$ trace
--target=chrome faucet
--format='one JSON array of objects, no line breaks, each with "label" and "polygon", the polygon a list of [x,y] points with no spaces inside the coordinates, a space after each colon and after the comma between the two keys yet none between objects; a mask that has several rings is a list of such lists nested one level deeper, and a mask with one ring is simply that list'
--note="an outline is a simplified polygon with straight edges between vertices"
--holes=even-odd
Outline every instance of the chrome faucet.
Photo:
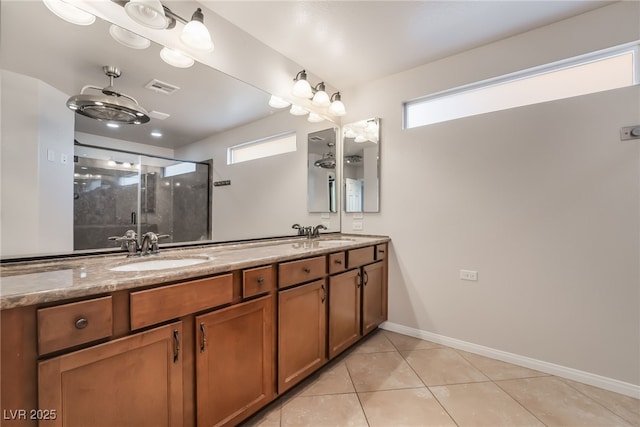
[{"label": "chrome faucet", "polygon": [[159,252],[158,239],[170,237],[169,235],[159,235],[153,232],[148,232],[143,235],[139,246],[137,239],[137,234],[132,230],[128,230],[124,236],[117,236],[109,237],[109,240],[114,240],[117,242],[121,242],[121,248],[128,251],[127,257],[130,257],[138,255],[138,251],[140,251],[139,255],[144,255],[155,254]]},{"label": "chrome faucet", "polygon": [[316,226],[312,230],[310,238],[318,238],[320,235],[320,230],[328,230],[326,229],[328,228],[321,224],[320,224]]},{"label": "chrome faucet", "polygon": [[307,228],[309,227],[303,227],[296,223],[292,225],[293,230],[294,229],[297,229],[297,234],[300,235],[298,236],[307,234]]}]

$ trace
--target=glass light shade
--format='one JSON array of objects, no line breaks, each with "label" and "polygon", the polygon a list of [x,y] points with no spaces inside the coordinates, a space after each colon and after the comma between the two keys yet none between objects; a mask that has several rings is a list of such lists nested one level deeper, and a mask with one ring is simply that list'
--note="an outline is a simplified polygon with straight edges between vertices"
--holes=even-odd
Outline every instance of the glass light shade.
[{"label": "glass light shade", "polygon": [[318,114],[316,113],[311,112],[308,117],[307,120],[312,123],[316,123],[324,121],[324,118]]},{"label": "glass light shade", "polygon": [[304,108],[294,104],[294,105],[291,106],[290,113],[293,115],[301,116],[304,115],[309,114],[309,111]]},{"label": "glass light shade", "polygon": [[361,135],[357,135],[354,141],[357,143],[362,143],[367,141],[368,140],[365,136]]},{"label": "glass light shade", "polygon": [[135,49],[145,49],[149,47],[151,43],[149,40],[132,32],[128,30],[114,24],[110,26],[109,31],[110,35],[117,41],[125,46]]},{"label": "glass light shade", "polygon": [[342,116],[346,115],[346,110],[344,105],[341,100],[336,100],[331,103],[329,110],[333,115],[338,116]]},{"label": "glass light shade", "polygon": [[76,7],[62,0],[43,0],[46,7],[53,13],[60,18],[68,22],[78,25],[92,25],[95,21],[95,16]]},{"label": "glass light shade", "polygon": [[214,50],[214,45],[208,30],[202,22],[196,20],[192,20],[186,24],[180,36],[180,40],[186,45],[199,51],[210,52]]},{"label": "glass light shade", "polygon": [[329,96],[324,90],[319,90],[314,95],[312,100],[312,104],[317,106],[324,107],[328,107],[331,103]]},{"label": "glass light shade", "polygon": [[168,64],[178,68],[189,68],[194,64],[194,60],[190,57],[176,50],[170,49],[166,47],[163,47],[160,52],[161,59]]},{"label": "glass light shade", "polygon": [[168,21],[165,15],[163,7],[159,0],[129,0],[124,7],[128,16],[136,22],[147,27],[157,29],[163,29],[167,27]]},{"label": "glass light shade", "polygon": [[313,95],[312,89],[310,85],[306,79],[298,79],[295,83],[292,89],[292,94],[297,97],[301,98],[310,99]]},{"label": "glass light shade", "polygon": [[272,95],[269,101],[269,105],[274,108],[285,108],[292,104],[279,97],[274,95]]}]

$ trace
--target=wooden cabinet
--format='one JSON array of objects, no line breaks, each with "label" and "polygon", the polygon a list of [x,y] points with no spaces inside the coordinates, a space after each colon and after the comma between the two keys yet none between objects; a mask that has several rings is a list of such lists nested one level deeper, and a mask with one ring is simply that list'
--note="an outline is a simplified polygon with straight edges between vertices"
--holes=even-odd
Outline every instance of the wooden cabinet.
[{"label": "wooden cabinet", "polygon": [[279,307],[278,316],[278,351],[278,390],[281,394],[326,363],[326,312],[327,292],[325,278],[297,287],[279,291],[278,296]]},{"label": "wooden cabinet", "polygon": [[81,427],[87,426],[98,427],[103,426],[140,427],[183,426],[183,382],[182,349],[179,344],[183,333],[181,321],[44,361],[38,363],[38,406],[41,411],[54,411],[54,419],[40,421],[42,425],[50,426]]},{"label": "wooden cabinet", "polygon": [[234,425],[246,418],[273,399],[275,391],[274,375],[275,359],[274,296],[268,296],[196,317],[196,376],[197,414],[198,426],[207,426]]},{"label": "wooden cabinet", "polygon": [[384,274],[385,268],[383,261],[378,262],[364,266],[362,269],[362,332],[364,336],[378,327],[377,326],[387,319],[387,293],[386,278]]},{"label": "wooden cabinet", "polygon": [[334,357],[356,342],[362,337],[361,328],[361,275],[360,270],[350,270],[350,271],[330,277],[329,280],[329,359]]}]

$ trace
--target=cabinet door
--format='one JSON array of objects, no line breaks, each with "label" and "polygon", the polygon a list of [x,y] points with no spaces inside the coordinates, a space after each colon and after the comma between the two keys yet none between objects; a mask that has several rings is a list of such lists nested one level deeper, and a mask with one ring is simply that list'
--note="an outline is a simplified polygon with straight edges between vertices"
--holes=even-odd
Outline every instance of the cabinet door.
[{"label": "cabinet door", "polygon": [[269,296],[196,317],[197,338],[196,347],[196,385],[198,426],[235,425],[272,400],[275,392],[274,375],[275,366],[274,355],[275,336],[274,332],[273,297]]},{"label": "cabinet door", "polygon": [[327,361],[326,354],[326,303],[327,295],[325,281],[324,279],[301,286],[279,292],[279,324],[278,347],[279,351],[278,390],[282,393],[319,368]]},{"label": "cabinet door", "polygon": [[384,278],[384,262],[380,261],[363,267],[363,326],[363,336],[370,332],[387,319],[387,287]]},{"label": "cabinet door", "polygon": [[361,278],[360,269],[349,271],[329,278],[329,357],[332,358],[360,339],[361,335],[360,331],[361,283]]},{"label": "cabinet door", "polygon": [[39,408],[46,410],[55,410],[55,420],[40,422],[47,426],[138,427],[183,426],[183,410],[182,355],[180,345],[182,334],[181,321],[172,324],[40,362],[38,366],[39,374]]}]

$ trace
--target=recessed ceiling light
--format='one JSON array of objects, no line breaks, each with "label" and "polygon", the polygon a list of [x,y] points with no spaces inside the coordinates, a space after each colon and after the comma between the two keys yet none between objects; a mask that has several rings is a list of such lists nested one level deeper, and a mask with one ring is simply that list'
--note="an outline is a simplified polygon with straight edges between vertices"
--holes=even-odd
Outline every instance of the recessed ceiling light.
[{"label": "recessed ceiling light", "polygon": [[156,137],[162,137],[162,133],[158,131],[153,131],[152,133],[151,131],[151,136]]}]

